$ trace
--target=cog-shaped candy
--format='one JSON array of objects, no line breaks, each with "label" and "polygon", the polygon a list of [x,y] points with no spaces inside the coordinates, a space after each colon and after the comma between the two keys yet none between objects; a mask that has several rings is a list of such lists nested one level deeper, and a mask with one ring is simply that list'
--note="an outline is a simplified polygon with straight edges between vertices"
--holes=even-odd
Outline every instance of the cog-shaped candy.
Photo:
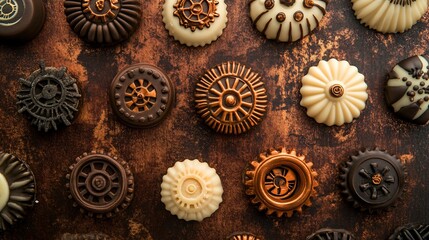
[{"label": "cog-shaped candy", "polygon": [[253,234],[249,233],[236,233],[226,238],[228,240],[261,240],[261,239]]},{"label": "cog-shaped candy", "polygon": [[346,230],[342,229],[331,229],[325,228],[317,231],[311,235],[306,238],[306,240],[355,240],[356,238],[351,233]]},{"label": "cog-shaped candy", "polygon": [[397,228],[394,233],[389,238],[389,240],[425,240],[429,239],[429,225],[425,224],[407,224],[407,225]]},{"label": "cog-shaped candy", "polygon": [[166,175],[163,176],[163,181],[161,185],[162,190],[161,193],[161,200],[165,205],[166,209],[179,218],[188,221],[194,220],[197,221],[201,221],[205,218],[210,217],[219,207],[219,205],[222,201],[223,187],[222,189],[221,181],[215,170],[206,163],[201,162],[198,160],[188,160],[188,159],[182,162],[176,162],[174,166],[169,168]]}]

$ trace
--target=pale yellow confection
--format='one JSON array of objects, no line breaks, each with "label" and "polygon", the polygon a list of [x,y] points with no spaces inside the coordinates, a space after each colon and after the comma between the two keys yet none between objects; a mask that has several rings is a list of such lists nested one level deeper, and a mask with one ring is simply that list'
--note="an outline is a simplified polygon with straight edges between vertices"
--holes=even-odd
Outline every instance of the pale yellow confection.
[{"label": "pale yellow confection", "polygon": [[161,185],[161,200],[165,205],[166,209],[179,218],[188,221],[194,220],[197,221],[201,221],[205,218],[210,217],[219,207],[219,205],[222,201],[223,187],[222,189],[221,181],[215,170],[206,163],[198,160],[188,160],[188,159],[182,162],[176,162],[174,166],[169,168],[166,175],[163,176],[163,181]]},{"label": "pale yellow confection", "polygon": [[269,39],[274,39],[281,42],[292,42],[300,39],[306,36],[315,28],[316,28],[326,12],[327,0],[251,0],[250,5],[250,16],[254,25],[261,32]]},{"label": "pale yellow confection", "polygon": [[7,204],[9,200],[10,191],[9,189],[9,185],[5,177],[0,172],[0,213]]},{"label": "pale yellow confection", "polygon": [[195,47],[202,46],[209,44],[217,39],[222,34],[227,22],[227,7],[224,0],[165,0],[162,15],[165,26],[171,36],[180,43]]},{"label": "pale yellow confection", "polygon": [[411,28],[424,14],[427,10],[428,6],[428,0],[352,0],[353,5],[353,9],[357,18],[361,21],[362,24],[383,33],[392,33],[403,32]]},{"label": "pale yellow confection", "polygon": [[303,77],[300,92],[302,96],[301,105],[307,108],[307,115],[313,118],[319,123],[323,123],[329,126],[335,125],[339,126],[353,121],[353,119],[359,117],[361,112],[365,108],[365,104],[368,97],[367,91],[367,85],[364,80],[364,76],[360,74],[355,66],[351,66],[347,61],[337,61],[335,58],[328,61],[321,60],[318,65],[310,68],[308,74]]}]

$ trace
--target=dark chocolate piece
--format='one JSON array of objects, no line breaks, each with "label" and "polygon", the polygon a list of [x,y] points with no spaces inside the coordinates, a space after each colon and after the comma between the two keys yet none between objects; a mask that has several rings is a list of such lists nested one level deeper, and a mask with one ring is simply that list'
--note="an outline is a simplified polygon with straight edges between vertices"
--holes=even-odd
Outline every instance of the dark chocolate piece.
[{"label": "dark chocolate piece", "polygon": [[21,87],[17,95],[18,100],[17,104],[19,107],[19,113],[23,113],[30,119],[32,124],[38,127],[39,131],[43,130],[46,132],[53,129],[57,130],[58,126],[62,125],[67,126],[71,125],[79,110],[81,94],[76,80],[67,73],[67,69],[63,67],[59,69],[51,67],[45,67],[45,63],[41,62],[39,70],[34,71],[27,79],[19,79]]},{"label": "dark chocolate piece", "polygon": [[342,229],[334,229],[324,228],[317,231],[311,235],[306,238],[306,240],[352,240],[357,239],[351,233],[346,230]]},{"label": "dark chocolate piece", "polygon": [[[26,215],[29,209],[33,207],[36,201],[36,182],[33,173],[30,168],[25,162],[10,154],[6,153],[0,151],[0,194],[3,194],[0,197],[0,232],[6,230],[8,226],[14,224],[25,215]],[[6,185],[6,189],[2,189]]]},{"label": "dark chocolate piece", "polygon": [[253,234],[244,232],[238,232],[240,233],[235,233],[227,237],[226,240],[260,240],[262,239],[258,237]]},{"label": "dark chocolate piece", "polygon": [[65,12],[67,20],[74,32],[76,32],[81,38],[90,43],[110,45],[116,44],[129,38],[139,25],[141,14],[140,0],[66,0],[64,2]]},{"label": "dark chocolate piece", "polygon": [[407,224],[409,225],[402,226],[396,229],[394,233],[389,238],[389,240],[429,240],[429,225],[425,224]]},{"label": "dark chocolate piece", "polygon": [[4,41],[27,41],[32,39],[36,37],[41,30],[44,24],[45,20],[45,9],[42,0],[4,0],[0,2],[0,39]]},{"label": "dark chocolate piece", "polygon": [[134,196],[134,180],[133,175],[127,163],[115,157],[94,151],[88,154],[86,153],[76,159],[76,163],[70,166],[71,172],[65,177],[69,180],[66,186],[70,191],[69,198],[75,201],[74,207],[80,207],[82,212],[87,212],[90,217],[94,216],[98,218],[107,217],[111,217],[116,213],[127,208]]},{"label": "dark chocolate piece", "polygon": [[126,68],[118,73],[112,82],[110,92],[110,100],[112,108],[118,117],[126,124],[132,127],[139,127],[143,128],[152,127],[160,123],[167,115],[172,107],[175,100],[175,89],[173,84],[167,76],[158,68],[154,66],[146,64],[137,64]]},{"label": "dark chocolate piece", "polygon": [[404,186],[405,172],[400,160],[379,149],[373,150],[366,150],[351,158],[342,169],[341,180],[342,178],[341,186],[348,202],[352,202],[354,207],[363,210],[368,210],[371,212],[392,206],[397,199],[401,196]]}]

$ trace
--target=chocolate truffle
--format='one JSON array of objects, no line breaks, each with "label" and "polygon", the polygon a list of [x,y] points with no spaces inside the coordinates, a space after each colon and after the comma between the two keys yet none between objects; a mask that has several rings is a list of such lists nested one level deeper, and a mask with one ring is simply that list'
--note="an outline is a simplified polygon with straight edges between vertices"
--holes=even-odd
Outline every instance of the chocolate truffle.
[{"label": "chocolate truffle", "polygon": [[396,229],[394,233],[389,238],[389,240],[425,240],[429,239],[429,225],[425,224],[407,224],[409,225],[402,226]]},{"label": "chocolate truffle", "polygon": [[228,240],[260,240],[262,239],[258,237],[253,234],[249,233],[236,233],[229,236],[225,239]]},{"label": "chocolate truffle", "polygon": [[353,203],[353,206],[362,210],[368,210],[371,212],[392,206],[396,200],[400,197],[403,191],[405,175],[403,167],[400,160],[384,151],[380,151],[379,149],[360,151],[358,155],[352,156],[350,160],[341,168],[341,186],[348,202]]},{"label": "chocolate truffle", "polygon": [[18,220],[23,218],[27,213],[29,209],[33,207],[36,201],[36,185],[34,176],[29,166],[25,162],[10,154],[6,153],[0,151],[0,232],[6,230],[9,225],[15,224]]},{"label": "chocolate truffle", "polygon": [[137,64],[128,67],[120,71],[115,77],[111,84],[110,95],[110,101],[112,108],[121,121],[127,125],[133,127],[147,128],[152,127],[160,123],[168,114],[175,100],[175,89],[173,84],[167,76],[158,68],[154,66],[146,64]]},{"label": "chocolate truffle", "polygon": [[306,238],[306,240],[352,240],[356,239],[351,233],[346,230],[340,229],[333,229],[325,228],[317,231],[311,235]]},{"label": "chocolate truffle", "polygon": [[354,118],[359,117],[361,112],[365,107],[365,103],[368,97],[367,91],[367,85],[364,80],[364,76],[360,74],[355,66],[351,66],[347,61],[339,61],[335,59],[331,59],[328,61],[321,60],[318,65],[310,68],[308,74],[303,77],[300,92],[302,96],[301,105],[307,108],[307,115],[313,118],[319,123],[323,123],[329,126],[335,125],[340,126],[346,123],[352,122]]},{"label": "chocolate truffle", "polygon": [[70,171],[66,176],[68,181],[66,185],[70,192],[69,198],[74,200],[73,207],[79,207],[82,213],[87,213],[90,217],[94,216],[98,218],[110,217],[128,207],[134,195],[134,179],[131,170],[126,162],[108,154],[98,153],[94,151],[90,153],[85,153],[81,156],[76,158],[76,162],[69,167]]},{"label": "chocolate truffle", "polygon": [[209,44],[217,39],[222,34],[227,22],[227,7],[224,0],[202,0],[198,1],[192,0],[165,0],[162,15],[165,26],[171,36],[182,44],[195,47],[202,46]]},{"label": "chocolate truffle", "polygon": [[303,38],[316,28],[326,12],[327,0],[250,0],[250,16],[254,25],[262,33],[269,39],[274,39],[281,42],[293,42]]},{"label": "chocolate truffle", "polygon": [[138,27],[141,17],[141,8],[139,0],[65,0],[64,2],[65,12],[69,25],[78,36],[87,42],[105,45],[113,45],[128,39]]},{"label": "chocolate truffle", "polygon": [[195,99],[197,111],[209,126],[218,132],[226,134],[239,134],[247,131],[261,121],[266,111],[267,103],[267,99],[266,90],[259,74],[253,71],[245,66],[235,62],[227,62],[214,67],[207,71],[205,75],[200,78],[196,88]]},{"label": "chocolate truffle", "polygon": [[403,32],[411,28],[418,20],[422,18],[428,7],[428,3],[427,0],[352,0],[353,5],[353,9],[355,12],[355,16],[359,19],[361,23],[370,28],[383,33],[394,33]]},{"label": "chocolate truffle", "polygon": [[246,168],[243,178],[243,182],[246,188],[246,194],[252,197],[251,202],[256,205],[260,211],[266,211],[267,215],[275,214],[278,218],[286,215],[291,218],[294,212],[301,214],[303,206],[311,206],[311,198],[317,194],[315,188],[319,185],[315,178],[318,174],[313,170],[311,162],[306,162],[304,156],[297,156],[295,151],[287,152],[285,148],[279,149],[272,149],[267,152],[261,153],[258,161],[252,161]]},{"label": "chocolate truffle", "polygon": [[45,63],[41,62],[40,69],[35,71],[26,79],[20,78],[19,80],[21,87],[17,95],[18,100],[17,104],[19,108],[19,113],[23,113],[31,120],[31,124],[35,125],[41,131],[57,130],[59,126],[70,126],[78,113],[81,102],[81,94],[76,79],[69,75],[65,67],[58,68],[49,67],[45,67]]},{"label": "chocolate truffle", "polygon": [[0,39],[8,41],[27,41],[32,39],[36,37],[41,30],[44,24],[45,20],[45,9],[42,0],[4,0],[0,2]]},{"label": "chocolate truffle", "polygon": [[219,205],[222,201],[223,188],[219,177],[215,169],[210,167],[207,163],[196,160],[189,160],[187,159],[181,162],[176,162],[174,166],[169,168],[166,175],[163,176],[163,181],[161,185],[161,200],[165,205],[166,209],[179,218],[188,221],[201,221],[206,218],[211,216],[219,207]]},{"label": "chocolate truffle", "polygon": [[394,111],[399,117],[417,124],[426,124],[429,120],[429,87],[428,58],[423,56],[413,56],[398,63],[389,74],[385,89],[385,94],[387,102],[393,109]]}]

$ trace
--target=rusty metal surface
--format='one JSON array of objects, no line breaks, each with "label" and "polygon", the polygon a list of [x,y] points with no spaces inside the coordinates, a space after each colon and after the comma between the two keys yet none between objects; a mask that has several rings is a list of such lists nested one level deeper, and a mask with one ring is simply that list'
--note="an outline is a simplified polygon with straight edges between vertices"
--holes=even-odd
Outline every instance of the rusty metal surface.
[{"label": "rusty metal surface", "polygon": [[[173,40],[164,28],[161,15],[162,1],[142,1],[144,11],[141,25],[129,41],[116,47],[94,48],[83,43],[68,26],[63,11],[62,1],[47,0],[46,4],[48,16],[46,24],[40,35],[30,43],[18,46],[0,45],[0,148],[25,160],[31,165],[36,177],[39,203],[23,222],[0,237],[6,239],[59,239],[79,233],[107,235],[117,239],[222,239],[237,231],[248,231],[268,239],[301,239],[322,227],[345,228],[361,239],[386,239],[398,226],[411,222],[429,222],[428,183],[429,155],[427,149],[428,127],[409,124],[396,118],[386,105],[382,91],[386,75],[398,61],[412,55],[425,53],[429,36],[429,22],[428,15],[408,32],[396,35],[383,35],[363,27],[355,18],[349,1],[332,0],[328,7],[328,12],[318,29],[305,39],[291,44],[284,44],[268,41],[252,26],[248,14],[248,6],[244,1],[227,0],[229,21],[222,37],[210,45],[202,48],[189,48]],[[237,136],[218,135],[203,123],[196,113],[193,94],[199,77],[208,69],[224,61],[238,61],[259,72],[263,77],[269,100],[268,110],[264,121],[247,133]],[[284,146],[306,156],[318,173],[318,197],[312,201],[314,206],[304,209],[302,216],[278,219],[266,216],[255,208],[245,194],[241,179],[244,166],[262,151],[273,146]],[[135,177],[135,196],[130,206],[122,213],[112,219],[102,220],[86,217],[73,207],[65,187],[68,166],[84,151],[103,150],[128,161]],[[368,106],[356,121],[341,127],[325,127],[306,116],[305,109],[299,106],[300,80],[312,66],[322,59],[326,60],[331,57],[347,60],[364,74],[369,88]],[[408,180],[403,198],[393,211],[373,215],[355,210],[342,198],[338,185],[339,165],[358,149],[377,146],[399,156],[408,170]],[[27,76],[36,69],[39,59],[44,59],[48,67],[68,66],[69,72],[81,82],[84,100],[81,112],[72,126],[53,133],[44,134],[29,124],[27,120],[17,112],[16,95],[19,88],[18,78]],[[177,100],[169,116],[159,125],[150,129],[132,129],[120,123],[113,113],[108,102],[108,89],[116,72],[128,65],[141,62],[153,64],[165,70],[177,87]],[[165,210],[160,198],[160,185],[167,168],[186,158],[197,158],[208,162],[210,166],[216,168],[224,187],[224,201],[214,215],[200,223],[180,221]]]}]

